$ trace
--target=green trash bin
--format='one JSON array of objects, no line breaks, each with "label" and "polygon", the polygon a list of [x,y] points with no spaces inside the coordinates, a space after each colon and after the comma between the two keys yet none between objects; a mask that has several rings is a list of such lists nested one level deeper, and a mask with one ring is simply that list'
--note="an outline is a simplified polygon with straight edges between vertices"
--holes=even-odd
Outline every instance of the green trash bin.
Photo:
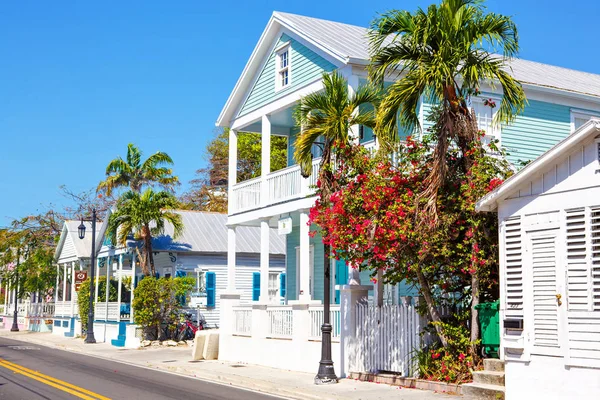
[{"label": "green trash bin", "polygon": [[478,317],[480,325],[482,352],[484,357],[489,358],[499,358],[498,351],[500,343],[499,305],[499,300],[494,302],[482,303],[475,307],[479,313]]}]

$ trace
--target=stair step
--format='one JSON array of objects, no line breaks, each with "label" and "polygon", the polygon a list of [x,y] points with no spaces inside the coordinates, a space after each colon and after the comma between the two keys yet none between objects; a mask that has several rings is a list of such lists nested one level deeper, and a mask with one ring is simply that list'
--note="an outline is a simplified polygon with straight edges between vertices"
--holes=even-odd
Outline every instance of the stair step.
[{"label": "stair step", "polygon": [[505,388],[502,386],[488,384],[478,383],[470,383],[461,385],[461,393],[465,399],[490,400],[505,400]]},{"label": "stair step", "polygon": [[492,385],[505,386],[505,372],[488,371],[484,370],[485,371],[473,371],[473,379],[474,383],[490,384]]},{"label": "stair step", "polygon": [[505,366],[504,361],[497,359],[489,358],[483,360],[484,368],[484,370],[489,371],[503,372],[505,370]]}]

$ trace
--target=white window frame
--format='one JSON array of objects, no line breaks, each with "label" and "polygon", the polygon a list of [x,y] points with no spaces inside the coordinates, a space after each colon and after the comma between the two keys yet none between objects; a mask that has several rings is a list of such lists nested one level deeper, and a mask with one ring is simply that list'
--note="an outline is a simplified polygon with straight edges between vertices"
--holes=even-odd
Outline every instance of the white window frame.
[{"label": "white window frame", "polygon": [[571,109],[570,112],[570,132],[571,134],[575,132],[575,119],[588,119],[588,120],[594,117],[600,118],[600,113],[596,112],[576,109]]},{"label": "white window frame", "polygon": [[[285,89],[290,87],[292,82],[292,67],[291,46],[291,42],[288,41],[275,49],[276,56],[275,59],[275,90],[277,91]],[[287,70],[287,84],[283,86],[281,79],[281,73]],[[287,53],[287,65],[284,67],[281,66],[281,59],[283,54]]]},{"label": "white window frame", "polygon": [[[500,105],[501,99],[500,97],[492,96],[485,96],[483,95],[471,97],[469,109],[472,110],[475,103],[479,104],[484,105],[485,100],[492,99],[496,104],[496,108],[491,108],[491,115],[492,121],[495,119],[497,111]],[[491,137],[498,140],[497,148],[501,148],[502,141],[501,128],[501,124],[498,124],[492,128],[492,132],[486,132],[486,136]],[[478,127],[479,129],[479,122]]]}]

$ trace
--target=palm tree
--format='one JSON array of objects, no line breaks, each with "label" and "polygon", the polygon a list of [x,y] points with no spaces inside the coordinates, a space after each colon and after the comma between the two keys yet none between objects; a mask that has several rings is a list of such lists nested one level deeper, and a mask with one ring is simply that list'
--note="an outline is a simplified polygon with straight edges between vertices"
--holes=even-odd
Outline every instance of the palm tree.
[{"label": "palm tree", "polygon": [[[360,111],[360,105],[375,106],[378,100],[378,93],[372,86],[360,86],[354,94],[349,95],[348,83],[336,70],[332,74],[324,73],[323,78],[324,90],[310,94],[301,99],[294,112],[297,125],[301,128],[301,132],[295,144],[296,148],[294,156],[300,167],[303,178],[309,177],[312,171],[312,148],[315,143],[319,143],[323,146],[319,172],[320,192],[321,201],[326,205],[333,191],[334,180],[331,166],[333,145],[347,144],[351,141],[350,128],[355,125],[362,125],[374,128],[375,122],[375,111]],[[322,329],[322,358],[317,379],[332,379],[333,363],[331,359],[331,348],[329,318],[330,245],[324,243],[324,321]]]},{"label": "palm tree", "polygon": [[179,184],[178,178],[172,175],[173,172],[171,168],[165,167],[174,163],[171,158],[167,153],[161,152],[157,152],[142,162],[142,154],[138,147],[130,143],[127,147],[127,155],[124,161],[120,156],[110,161],[106,169],[106,174],[107,178],[98,185],[97,192],[103,191],[107,196],[111,196],[113,190],[122,187],[129,187],[132,191],[140,193],[144,185],[154,186],[156,184],[166,189],[172,190],[174,186]]},{"label": "palm tree", "polygon": [[129,191],[123,194],[117,202],[116,211],[110,215],[106,235],[112,243],[125,247],[127,240],[133,233],[134,240],[141,240],[143,252],[136,249],[144,275],[155,275],[155,270],[152,249],[152,237],[164,233],[165,229],[165,223],[169,222],[174,228],[174,240],[181,235],[184,228],[181,216],[172,210],[179,204],[177,199],[173,194],[164,191],[156,192],[149,188],[141,194],[134,191]]},{"label": "palm tree", "polygon": [[[445,157],[449,146],[454,143],[466,154],[477,135],[476,119],[468,107],[469,96],[476,92],[481,82],[487,82],[494,87],[498,82],[503,92],[503,97],[495,117],[497,122],[509,123],[523,110],[526,100],[521,84],[508,73],[508,61],[518,53],[518,38],[516,26],[510,17],[484,12],[481,0],[443,0],[439,6],[434,4],[424,10],[420,8],[413,14],[407,11],[394,10],[383,14],[373,22],[370,33],[371,61],[369,72],[371,80],[380,84],[391,74],[398,73],[401,77],[388,88],[378,111],[378,134],[392,141],[398,137],[398,123],[410,131],[419,126],[417,108],[422,95],[431,103],[439,105],[440,112],[436,126],[437,142],[434,152],[434,163],[426,191],[421,195],[428,200],[425,215],[437,221],[436,199],[439,188],[443,185],[447,172]],[[467,156],[465,168],[469,169],[469,160]],[[495,54],[490,51],[500,51],[502,55]]]},{"label": "palm tree", "polygon": [[[524,108],[526,101],[522,85],[509,74],[509,61],[518,53],[518,38],[516,26],[510,17],[492,13],[485,13],[481,0],[442,0],[440,5],[431,5],[425,10],[420,8],[414,13],[394,10],[383,14],[372,23],[370,35],[371,59],[369,74],[372,81],[381,84],[386,76],[397,73],[401,77],[389,87],[378,110],[378,134],[390,141],[398,140],[397,123],[410,130],[418,126],[417,106],[422,97],[440,108],[435,127],[436,139],[432,169],[427,179],[427,187],[417,198],[427,200],[422,217],[432,223],[423,225],[435,228],[437,224],[437,194],[449,172],[446,162],[446,154],[449,146],[456,145],[463,152],[463,167],[465,172],[470,171],[471,163],[468,150],[477,144],[477,120],[468,107],[469,96],[477,93],[480,82],[486,82],[493,87],[498,83],[502,89],[503,96],[495,117],[495,123],[510,123]],[[476,306],[479,302],[479,279],[476,273],[472,275],[472,320],[471,338],[474,342],[479,337]],[[430,315],[435,322],[440,320],[432,299],[427,297],[428,286],[421,273],[419,280]],[[444,337],[440,336],[445,346]]]}]

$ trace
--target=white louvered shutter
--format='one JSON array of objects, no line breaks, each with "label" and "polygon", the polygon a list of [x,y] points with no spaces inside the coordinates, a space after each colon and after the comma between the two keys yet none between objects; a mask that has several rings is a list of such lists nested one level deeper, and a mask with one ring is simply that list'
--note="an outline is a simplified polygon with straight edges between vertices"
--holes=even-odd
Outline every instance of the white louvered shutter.
[{"label": "white louvered shutter", "polygon": [[523,318],[523,262],[522,245],[521,222],[520,217],[514,217],[505,221],[505,250],[506,266],[505,271],[506,293],[506,311],[505,313],[507,318]]},{"label": "white louvered shutter", "polygon": [[591,285],[590,302],[592,311],[600,311],[600,207],[595,207],[591,209],[590,219],[591,219],[590,223],[591,261],[590,281]]},{"label": "white louvered shutter", "polygon": [[552,234],[547,234],[531,237],[530,246],[530,252],[532,272],[532,278],[533,294],[532,298],[533,306],[533,328],[534,338],[533,345],[539,348],[556,348],[560,347],[559,339],[558,320],[558,306],[556,296],[557,291],[556,250],[556,233]]},{"label": "white louvered shutter", "polygon": [[567,272],[567,298],[569,311],[589,311],[589,296],[588,287],[589,277],[588,256],[587,252],[589,237],[586,224],[586,213],[584,208],[579,208],[566,211],[566,236],[567,258],[566,262]]}]

